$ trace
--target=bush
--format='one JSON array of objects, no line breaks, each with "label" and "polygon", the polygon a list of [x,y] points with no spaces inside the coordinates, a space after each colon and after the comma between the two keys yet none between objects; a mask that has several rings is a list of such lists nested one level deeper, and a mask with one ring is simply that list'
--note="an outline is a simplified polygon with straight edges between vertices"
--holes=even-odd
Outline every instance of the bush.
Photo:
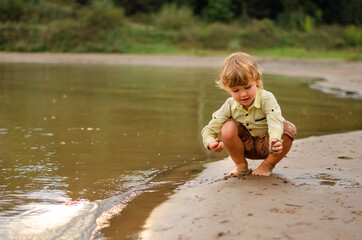
[{"label": "bush", "polygon": [[155,21],[156,25],[160,27],[161,29],[170,30],[180,30],[191,26],[195,23],[195,19],[191,10],[189,7],[183,6],[179,8],[176,4],[167,4],[163,6],[159,12],[155,17]]},{"label": "bush", "polygon": [[315,22],[313,18],[308,15],[305,15],[302,22],[301,23],[302,29],[306,32],[310,32],[313,30],[315,23],[313,22]]},{"label": "bush", "polygon": [[263,19],[262,21],[256,20],[251,21],[250,23],[244,26],[243,32],[240,38],[243,47],[256,49],[259,48],[265,48],[285,46],[290,44],[290,37],[285,30],[277,27],[272,20],[268,19]]},{"label": "bush", "polygon": [[351,25],[345,29],[345,35],[346,41],[349,45],[354,46],[358,46],[362,44],[362,31],[361,31],[355,27],[357,26]]},{"label": "bush", "polygon": [[8,22],[0,25],[0,50],[3,51],[43,51],[45,50],[43,42],[41,35],[43,29],[35,26],[29,26],[28,24],[20,23]]},{"label": "bush", "polygon": [[58,19],[67,18],[74,14],[74,5],[71,4],[65,5],[44,1],[46,0],[0,0],[0,20],[3,22],[23,22],[39,24],[40,23],[47,23],[54,20]]},{"label": "bush", "polygon": [[301,24],[303,21],[304,16],[302,12],[292,12],[290,13],[283,13],[278,15],[277,20],[278,25],[286,29],[290,30],[294,30],[301,29]]},{"label": "bush", "polygon": [[224,24],[216,23],[214,23],[207,27],[205,27],[203,31],[201,36],[200,41],[203,46],[203,47],[211,49],[227,49],[230,47],[236,48],[235,43],[236,45],[238,37],[237,35],[238,31],[233,26],[229,26]]},{"label": "bush", "polygon": [[235,26],[218,23],[214,23],[206,26],[198,26],[178,32],[174,39],[184,44],[185,43],[189,44],[189,45],[203,49],[231,50],[235,50],[239,48],[239,44],[238,35],[240,32]]},{"label": "bush", "polygon": [[27,5],[27,14],[22,17],[22,21],[25,22],[29,23],[38,24],[42,23],[46,24],[52,21],[71,17],[76,14],[75,13],[75,8],[71,5],[68,6],[45,1],[43,0],[33,0],[36,2],[29,2]]},{"label": "bush", "polygon": [[309,15],[307,15],[302,12],[292,12],[290,13],[283,13],[278,15],[277,19],[278,25],[286,29],[291,30],[301,30],[307,32],[311,32],[315,26],[315,19]]},{"label": "bush", "polygon": [[47,49],[53,51],[68,51],[73,49],[80,45],[85,41],[89,40],[87,35],[93,36],[87,33],[86,28],[83,23],[74,19],[65,19],[63,20],[53,21],[52,23],[48,24],[47,28],[43,35]]},{"label": "bush", "polygon": [[115,7],[111,0],[93,0],[90,6],[83,8],[80,12],[80,19],[86,23],[89,27],[93,27],[101,29],[108,29],[123,25],[125,22],[125,17],[124,12],[122,8]]},{"label": "bush", "polygon": [[0,0],[0,20],[4,22],[10,21],[13,22],[18,22],[20,21],[22,16],[25,14],[26,10],[26,8],[24,2],[21,0]]}]

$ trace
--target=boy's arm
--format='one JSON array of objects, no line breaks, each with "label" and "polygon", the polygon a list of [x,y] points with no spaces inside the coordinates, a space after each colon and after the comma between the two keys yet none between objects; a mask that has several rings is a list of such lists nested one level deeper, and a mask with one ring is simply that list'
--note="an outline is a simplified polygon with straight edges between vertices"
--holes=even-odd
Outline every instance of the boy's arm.
[{"label": "boy's arm", "polygon": [[263,97],[263,110],[266,115],[268,127],[269,139],[278,139],[280,142],[283,132],[283,123],[284,119],[283,119],[280,107],[276,99],[272,93],[268,92]]},{"label": "boy's arm", "polygon": [[225,121],[231,117],[231,108],[232,100],[231,102],[229,98],[222,106],[221,108],[212,114],[212,118],[208,124],[202,129],[201,133],[203,140],[203,144],[206,149],[209,149],[208,145],[210,142],[215,140],[218,136],[220,132],[221,128]]}]

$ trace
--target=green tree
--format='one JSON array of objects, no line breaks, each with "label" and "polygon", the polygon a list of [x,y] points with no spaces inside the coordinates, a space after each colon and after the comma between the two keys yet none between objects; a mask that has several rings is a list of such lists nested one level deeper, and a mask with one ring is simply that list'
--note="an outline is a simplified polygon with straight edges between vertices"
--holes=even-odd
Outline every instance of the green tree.
[{"label": "green tree", "polygon": [[207,19],[210,21],[219,21],[226,22],[231,20],[234,16],[232,9],[231,0],[208,0],[208,5],[206,11]]},{"label": "green tree", "polygon": [[[118,6],[122,7],[125,11],[126,15],[131,15],[139,13],[149,13],[158,11],[165,2],[164,0],[114,0],[115,4]],[[173,2],[171,1],[166,1],[169,2]]]},{"label": "green tree", "polygon": [[316,2],[323,13],[322,17],[324,23],[329,23],[327,24],[336,23],[345,25],[352,24],[362,24],[362,0],[339,0],[327,1],[317,1]]},{"label": "green tree", "polygon": [[5,22],[8,21],[16,22],[20,21],[22,17],[26,12],[26,4],[24,1],[20,0],[0,0],[0,17],[1,21]]},{"label": "green tree", "polygon": [[281,1],[282,0],[267,0],[269,1],[261,0],[232,0],[232,10],[233,8],[234,17],[238,17],[241,16],[242,18],[263,19],[263,18],[276,19],[277,15],[281,13],[283,11],[283,7]]}]

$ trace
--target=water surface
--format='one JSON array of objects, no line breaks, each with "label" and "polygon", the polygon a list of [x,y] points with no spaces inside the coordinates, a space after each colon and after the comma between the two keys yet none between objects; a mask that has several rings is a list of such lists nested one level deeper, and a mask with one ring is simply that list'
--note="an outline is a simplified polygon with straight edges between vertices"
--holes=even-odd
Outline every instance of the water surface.
[{"label": "water surface", "polygon": [[[203,163],[223,158],[226,154],[212,154],[203,149],[200,136],[201,129],[210,119],[211,113],[221,106],[228,94],[215,87],[214,80],[218,78],[218,69],[208,68],[158,67],[146,66],[68,65],[52,64],[0,64],[0,238],[5,239],[24,237],[41,239],[78,238],[84,239],[110,237],[116,239],[123,239],[137,232],[152,208],[164,200],[173,189],[201,170]],[[275,94],[282,108],[284,117],[297,125],[299,138],[362,129],[361,101],[337,97],[307,87],[313,80],[264,75],[264,87]]]}]

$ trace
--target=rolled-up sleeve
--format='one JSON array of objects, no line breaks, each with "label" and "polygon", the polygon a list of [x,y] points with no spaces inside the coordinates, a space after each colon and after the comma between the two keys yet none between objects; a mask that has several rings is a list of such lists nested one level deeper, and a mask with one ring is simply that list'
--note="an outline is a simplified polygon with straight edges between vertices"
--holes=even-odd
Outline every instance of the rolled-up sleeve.
[{"label": "rolled-up sleeve", "polygon": [[225,121],[229,119],[231,116],[231,110],[232,98],[229,98],[221,107],[221,108],[212,114],[212,118],[208,124],[202,129],[201,133],[203,140],[203,144],[206,149],[209,149],[208,146],[209,143],[217,138],[220,133],[221,128]]},{"label": "rolled-up sleeve", "polygon": [[269,139],[276,138],[280,140],[282,136],[283,132],[283,123],[284,119],[283,119],[280,107],[276,99],[272,93],[264,91],[263,101],[262,106],[263,104],[263,110],[266,115],[268,128],[269,138]]}]

